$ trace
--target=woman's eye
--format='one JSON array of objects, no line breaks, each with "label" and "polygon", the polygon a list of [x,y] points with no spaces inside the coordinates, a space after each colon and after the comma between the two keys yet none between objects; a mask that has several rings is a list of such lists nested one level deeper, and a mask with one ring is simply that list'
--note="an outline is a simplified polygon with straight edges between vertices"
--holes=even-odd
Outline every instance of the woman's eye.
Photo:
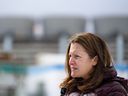
[{"label": "woman's eye", "polygon": [[69,58],[74,57],[72,58],[77,59],[81,57],[78,55],[69,55]]},{"label": "woman's eye", "polygon": [[69,59],[71,56],[72,55],[69,55]]},{"label": "woman's eye", "polygon": [[76,60],[77,59],[81,57],[79,55],[75,55]]}]

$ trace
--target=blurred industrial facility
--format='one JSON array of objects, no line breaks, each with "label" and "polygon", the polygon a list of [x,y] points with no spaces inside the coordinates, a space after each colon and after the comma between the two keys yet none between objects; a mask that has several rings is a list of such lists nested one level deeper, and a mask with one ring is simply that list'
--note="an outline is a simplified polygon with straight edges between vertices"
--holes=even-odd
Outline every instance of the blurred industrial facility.
[{"label": "blurred industrial facility", "polygon": [[98,35],[104,39],[107,43],[113,58],[114,63],[118,73],[118,75],[123,77],[128,78],[128,17],[128,13],[127,9],[128,1],[126,0],[122,0],[118,1],[114,0],[94,0],[96,1],[88,0],[51,0],[53,1],[48,0],[44,1],[45,0],[35,0],[31,1],[21,0],[20,1],[14,0],[13,1],[1,0],[0,3],[0,96],[59,96],[60,92],[59,85],[62,81],[66,75],[64,67],[65,61],[65,55],[69,37],[74,33],[83,32],[91,32]]}]

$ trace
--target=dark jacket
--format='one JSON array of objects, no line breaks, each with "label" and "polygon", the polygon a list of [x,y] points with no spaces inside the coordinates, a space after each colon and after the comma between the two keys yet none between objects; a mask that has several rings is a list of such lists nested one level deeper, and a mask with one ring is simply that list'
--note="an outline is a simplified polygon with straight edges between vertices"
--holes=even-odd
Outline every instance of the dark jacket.
[{"label": "dark jacket", "polygon": [[110,69],[109,72],[106,72],[104,78],[104,79],[100,86],[96,89],[95,88],[95,93],[99,96],[128,96],[128,80],[125,79],[117,76],[117,72],[113,69]]},{"label": "dark jacket", "polygon": [[[102,82],[99,86],[99,87],[95,89],[92,91],[90,91],[90,93],[94,93],[96,95],[84,95],[89,93],[80,94],[80,96],[85,96],[83,95],[88,96],[128,96],[128,80],[125,79],[117,76],[117,72],[112,68],[109,69],[111,70],[106,71],[104,75],[104,78]],[[66,89],[63,88],[61,91],[61,94],[65,94],[66,93]],[[60,95],[63,96],[69,96],[67,95]]]}]

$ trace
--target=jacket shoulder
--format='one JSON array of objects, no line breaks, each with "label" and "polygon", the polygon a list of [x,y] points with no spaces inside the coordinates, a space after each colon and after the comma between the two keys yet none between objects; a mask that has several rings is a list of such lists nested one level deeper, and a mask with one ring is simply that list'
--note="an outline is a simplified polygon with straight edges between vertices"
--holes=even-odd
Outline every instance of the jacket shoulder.
[{"label": "jacket shoulder", "polygon": [[98,88],[95,90],[96,94],[99,96],[128,96],[128,95],[124,87],[123,86],[123,85],[116,81],[110,81],[112,82],[108,82],[103,84]]}]

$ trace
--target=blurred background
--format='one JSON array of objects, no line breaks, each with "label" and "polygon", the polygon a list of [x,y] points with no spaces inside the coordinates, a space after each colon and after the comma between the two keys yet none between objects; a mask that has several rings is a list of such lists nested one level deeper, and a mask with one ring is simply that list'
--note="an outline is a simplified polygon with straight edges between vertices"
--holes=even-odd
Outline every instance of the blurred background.
[{"label": "blurred background", "polygon": [[64,67],[65,59],[65,54],[68,42],[68,39],[72,34],[80,32],[91,32],[98,35],[102,38],[107,42],[114,61],[115,67],[118,71],[118,75],[123,77],[128,78],[128,17],[128,0],[0,0],[0,96],[59,96],[60,92],[59,85],[62,81],[66,75]]}]

